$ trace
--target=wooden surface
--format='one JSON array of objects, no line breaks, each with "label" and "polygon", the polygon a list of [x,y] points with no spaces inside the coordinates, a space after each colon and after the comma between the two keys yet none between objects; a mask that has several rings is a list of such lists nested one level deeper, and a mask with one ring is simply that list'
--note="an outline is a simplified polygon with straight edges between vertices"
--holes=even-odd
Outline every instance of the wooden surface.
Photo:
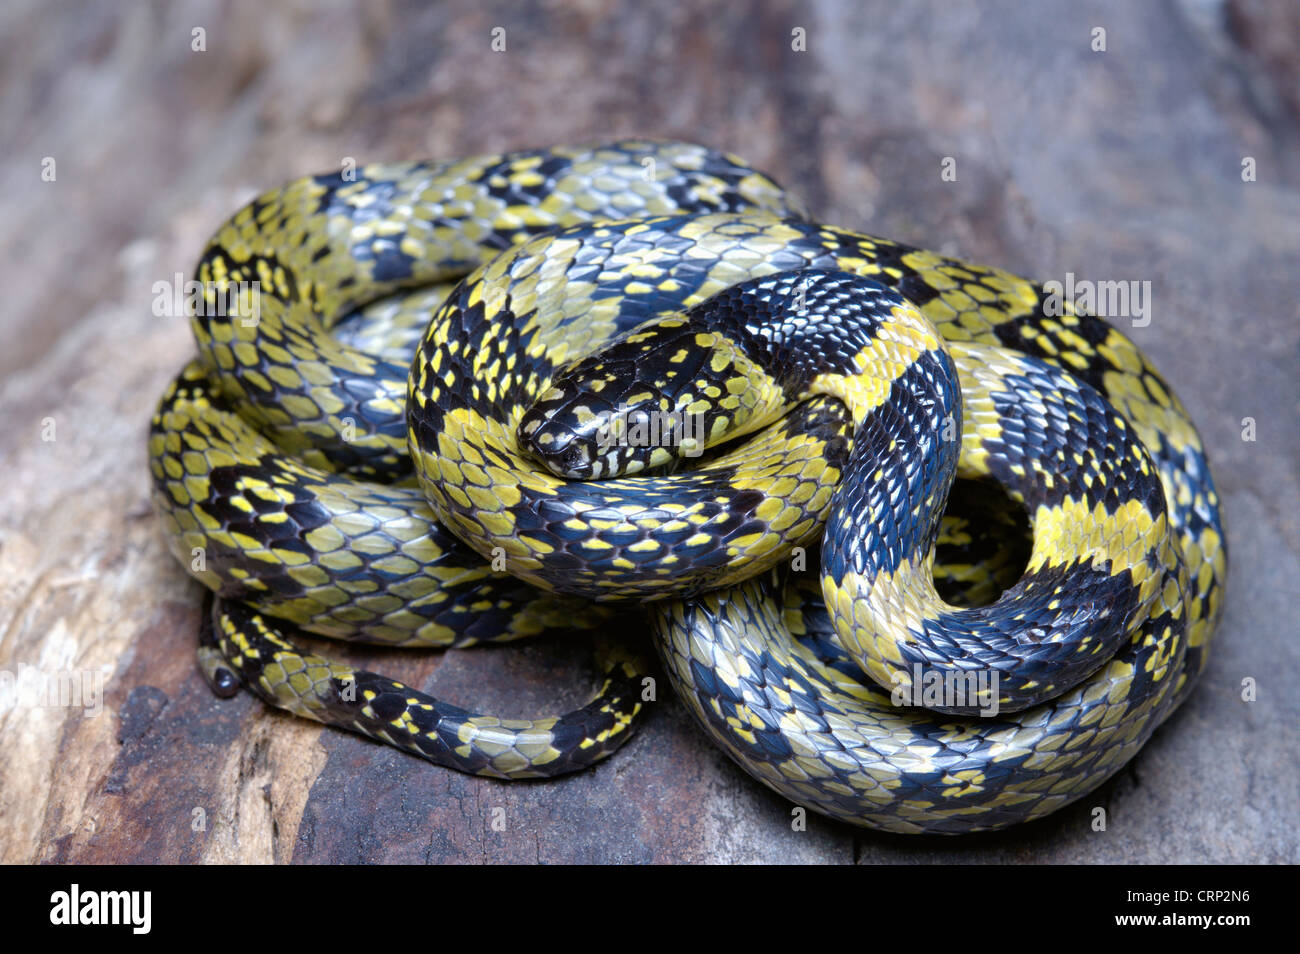
[{"label": "wooden surface", "polygon": [[[664,0],[554,4],[290,3],[46,4],[6,3],[0,15],[1,216],[0,221],[0,680],[104,676],[101,706],[15,704],[0,711],[0,861],[106,861],[1297,861],[1300,729],[1294,581],[1300,573],[1297,413],[1300,408],[1300,161],[1298,17],[1287,1],[1126,4],[921,4],[826,2],[808,8],[730,3],[697,9]],[[509,785],[455,774],[360,739],[271,711],[249,697],[215,700],[193,665],[200,592],[168,555],[148,504],[144,447],[148,416],[165,383],[194,350],[185,320],[152,315],[152,283],[189,270],[208,232],[258,190],[344,161],[461,154],[628,135],[691,138],[742,154],[803,195],[822,218],[1035,276],[1152,281],[1153,321],[1130,332],[1176,386],[1203,431],[1227,509],[1233,558],[1226,615],[1208,672],[1194,697],[1112,783],[1051,819],[1003,834],[955,840],[884,837],[812,818],[806,831],[791,831],[790,806],[749,779],[702,738],[675,699],[664,696],[630,745],[593,771],[551,783]],[[450,699],[520,716],[577,701],[589,675],[584,647],[548,641],[510,648],[383,656],[378,667]],[[1094,805],[1108,808],[1108,832],[1090,830]],[[1242,679],[1258,680],[1258,701],[1241,701]],[[1242,157],[1255,158],[1258,181],[1242,182]],[[505,28],[506,51],[490,51],[492,28]],[[940,179],[943,157],[956,159],[957,181]],[[792,29],[806,30],[806,53],[791,50]],[[206,29],[206,51],[191,50],[193,28]],[[1091,49],[1094,27],[1106,29],[1106,52]],[[43,158],[55,158],[56,180],[41,180]],[[1242,440],[1244,417],[1256,420],[1256,441]]]}]

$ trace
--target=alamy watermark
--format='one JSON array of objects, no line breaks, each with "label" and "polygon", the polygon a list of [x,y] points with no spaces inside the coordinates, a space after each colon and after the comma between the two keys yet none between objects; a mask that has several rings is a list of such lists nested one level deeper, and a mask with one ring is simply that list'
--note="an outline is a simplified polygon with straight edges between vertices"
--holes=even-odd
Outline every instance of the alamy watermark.
[{"label": "alamy watermark", "polygon": [[103,711],[103,693],[106,674],[103,670],[66,670],[47,673],[34,667],[23,666],[17,675],[8,670],[0,670],[0,712],[6,712],[16,708],[80,708],[85,710],[86,717],[96,717]]},{"label": "alamy watermark", "polygon": [[87,925],[92,926],[118,925],[131,927],[133,933],[139,935],[150,933],[152,893],[147,890],[83,890],[78,883],[72,883],[69,890],[53,892],[50,897],[51,908],[49,918],[51,924],[63,926]]},{"label": "alamy watermark", "polygon": [[1076,280],[1074,272],[1067,272],[1064,283],[1054,280],[1044,282],[1043,287],[1047,295],[1043,305],[1044,314],[1050,317],[1061,317],[1064,313],[1064,301],[1074,302],[1077,311],[1108,319],[1129,318],[1133,327],[1146,327],[1151,322],[1151,280],[1100,281]]},{"label": "alamy watermark", "polygon": [[261,282],[257,280],[249,281],[216,281],[205,283],[195,280],[184,281],[184,274],[177,272],[172,280],[160,280],[153,283],[151,290],[153,294],[152,311],[156,317],[178,317],[190,315],[201,317],[237,317],[245,327],[255,327],[260,319]]},{"label": "alamy watermark", "polygon": [[1000,672],[990,669],[980,669],[967,671],[924,669],[919,663],[914,665],[910,674],[910,684],[906,684],[909,677],[908,673],[896,671],[890,676],[894,686],[891,692],[891,701],[894,706],[915,706],[927,708],[977,708],[981,717],[995,717],[999,710],[998,688]]},{"label": "alamy watermark", "polygon": [[703,413],[690,413],[677,410],[667,411],[632,409],[620,405],[617,412],[598,429],[596,436],[598,449],[603,453],[615,447],[678,447],[684,457],[699,457],[705,449],[705,422]]}]

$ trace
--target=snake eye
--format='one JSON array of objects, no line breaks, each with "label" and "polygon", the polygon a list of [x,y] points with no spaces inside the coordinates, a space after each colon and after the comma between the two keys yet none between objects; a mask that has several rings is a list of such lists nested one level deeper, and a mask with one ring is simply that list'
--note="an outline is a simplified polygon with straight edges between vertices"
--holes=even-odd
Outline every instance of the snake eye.
[{"label": "snake eye", "polygon": [[560,454],[555,464],[562,475],[570,479],[581,479],[589,474],[591,469],[591,462],[585,447],[575,441]]}]

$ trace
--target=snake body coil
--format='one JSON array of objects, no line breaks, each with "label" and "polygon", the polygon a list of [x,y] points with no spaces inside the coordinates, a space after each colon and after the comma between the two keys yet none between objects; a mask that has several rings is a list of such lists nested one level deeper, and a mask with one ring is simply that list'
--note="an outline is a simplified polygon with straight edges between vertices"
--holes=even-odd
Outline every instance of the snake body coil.
[{"label": "snake body coil", "polygon": [[[367,165],[357,175],[304,178],[254,200],[215,235],[198,266],[206,296],[193,321],[200,352],[163,397],[149,440],[156,499],[173,551],[216,596],[199,651],[205,675],[223,693],[243,682],[272,704],[380,739],[458,769],[503,777],[549,776],[587,766],[625,741],[641,704],[642,665],[628,646],[609,645],[605,681],[587,707],[558,719],[502,720],[461,710],[408,687],[296,649],[293,630],[396,645],[448,646],[517,638],[557,627],[605,628],[624,602],[643,603],[668,675],[703,727],[745,770],[796,802],[856,824],[899,831],[958,832],[994,828],[1046,814],[1092,790],[1127,761],[1195,683],[1217,618],[1226,562],[1216,495],[1196,432],[1172,392],[1132,343],[1101,319],[1072,311],[1052,318],[1043,287],[1005,273],[813,222],[769,179],[733,158],[687,144],[631,142],[427,164]],[[647,422],[664,425],[651,442],[630,439]]]}]

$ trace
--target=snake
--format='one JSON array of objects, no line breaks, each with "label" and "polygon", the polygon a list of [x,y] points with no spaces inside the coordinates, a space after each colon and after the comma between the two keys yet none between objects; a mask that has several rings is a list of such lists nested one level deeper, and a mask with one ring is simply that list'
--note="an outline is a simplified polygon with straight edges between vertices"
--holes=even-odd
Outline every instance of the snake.
[{"label": "snake", "polygon": [[[455,770],[504,779],[550,777],[587,768],[626,742],[652,699],[656,669],[643,643],[705,734],[747,773],[800,808],[878,831],[951,834],[997,829],[1047,815],[1093,791],[1127,763],[1196,685],[1221,611],[1227,556],[1221,509],[1201,438],[1173,390],[1132,342],[1105,319],[1010,273],[813,220],[801,202],[740,158],[687,142],[631,140],[437,161],[373,163],[295,180],[257,197],[216,230],[199,259],[189,318],[199,351],[165,390],[149,429],[152,498],[171,552],[208,591],[199,636],[199,668],[218,696],[246,689],[276,707],[378,740]],[[571,630],[596,643],[600,674],[589,702],[567,714],[515,720],[475,711],[304,647],[314,636],[396,647],[447,648],[520,639]]]}]

